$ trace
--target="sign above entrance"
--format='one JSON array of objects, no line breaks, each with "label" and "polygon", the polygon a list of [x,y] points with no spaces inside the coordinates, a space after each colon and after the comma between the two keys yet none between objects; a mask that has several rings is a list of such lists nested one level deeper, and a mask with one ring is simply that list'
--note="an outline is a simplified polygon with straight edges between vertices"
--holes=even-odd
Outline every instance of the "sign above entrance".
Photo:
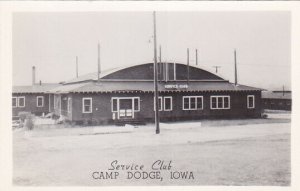
[{"label": "sign above entrance", "polygon": [[186,84],[168,84],[164,86],[166,89],[187,89],[188,87],[188,85]]}]

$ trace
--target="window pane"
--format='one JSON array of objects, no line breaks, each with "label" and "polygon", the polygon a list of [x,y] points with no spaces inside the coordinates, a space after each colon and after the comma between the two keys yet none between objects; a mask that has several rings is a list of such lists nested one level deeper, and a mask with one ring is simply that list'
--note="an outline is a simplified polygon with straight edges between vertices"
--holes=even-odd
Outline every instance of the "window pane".
[{"label": "window pane", "polygon": [[117,99],[112,99],[112,109],[113,111],[117,111]]},{"label": "window pane", "polygon": [[90,106],[84,106],[84,110],[85,112],[89,112],[90,110]]},{"label": "window pane", "polygon": [[211,107],[213,108],[217,108],[217,98],[216,97],[212,97],[212,99],[211,97],[212,103]]},{"label": "window pane", "polygon": [[248,97],[248,104],[249,108],[253,108],[254,106],[254,100],[252,96],[250,97]]},{"label": "window pane", "polygon": [[219,108],[223,108],[223,97],[218,97],[218,105],[217,103],[218,107]]},{"label": "window pane", "polygon": [[38,97],[37,104],[38,106],[42,106],[43,104],[43,99],[40,97]]},{"label": "window pane", "polygon": [[12,106],[15,107],[17,106],[17,98],[12,98]]},{"label": "window pane", "polygon": [[159,106],[158,109],[159,107],[159,111],[162,110],[162,99],[163,98],[159,97],[158,101],[160,102],[158,102]]},{"label": "window pane", "polygon": [[24,98],[19,98],[19,105],[20,107],[24,107]]},{"label": "window pane", "polygon": [[229,108],[229,98],[228,97],[224,97],[224,108]]},{"label": "window pane", "polygon": [[196,109],[196,98],[195,97],[191,97],[190,100],[191,104],[190,102],[190,109]]},{"label": "window pane", "polygon": [[189,98],[184,98],[184,109],[189,109]]},{"label": "window pane", "polygon": [[165,105],[165,110],[171,110],[171,98],[166,98],[164,99],[165,103],[164,102]]},{"label": "window pane", "polygon": [[86,100],[88,99],[84,100],[84,105],[89,106],[90,104],[90,100]]},{"label": "window pane", "polygon": [[202,97],[198,97],[197,100],[197,109],[202,109]]},{"label": "window pane", "polygon": [[134,110],[137,111],[139,110],[139,99],[138,98],[134,98]]}]

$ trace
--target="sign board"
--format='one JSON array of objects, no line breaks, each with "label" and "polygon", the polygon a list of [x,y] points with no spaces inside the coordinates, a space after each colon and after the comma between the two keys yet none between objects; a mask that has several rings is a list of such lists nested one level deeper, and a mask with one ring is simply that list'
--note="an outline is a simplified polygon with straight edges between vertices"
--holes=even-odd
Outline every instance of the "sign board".
[{"label": "sign board", "polygon": [[187,89],[188,87],[188,85],[186,84],[168,84],[164,86],[166,89]]}]

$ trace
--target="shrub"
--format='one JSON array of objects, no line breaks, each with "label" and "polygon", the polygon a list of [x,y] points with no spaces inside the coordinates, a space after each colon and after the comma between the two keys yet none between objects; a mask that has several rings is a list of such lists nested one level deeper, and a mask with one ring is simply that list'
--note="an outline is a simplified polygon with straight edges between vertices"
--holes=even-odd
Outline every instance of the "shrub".
[{"label": "shrub", "polygon": [[26,118],[25,122],[25,126],[28,130],[32,130],[34,127],[34,119],[33,121],[34,116],[32,115],[28,115]]},{"label": "shrub", "polygon": [[29,112],[20,112],[18,113],[19,119],[22,121],[20,122],[24,122],[26,118],[30,115],[32,114]]}]

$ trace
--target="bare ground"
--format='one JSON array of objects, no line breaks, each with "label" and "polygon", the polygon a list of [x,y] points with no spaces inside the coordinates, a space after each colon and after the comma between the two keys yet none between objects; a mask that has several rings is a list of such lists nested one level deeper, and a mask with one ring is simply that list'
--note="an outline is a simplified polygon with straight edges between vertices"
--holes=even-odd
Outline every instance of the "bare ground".
[{"label": "bare ground", "polygon": [[[153,125],[138,128],[126,127],[121,128],[113,127],[61,128],[42,128],[31,131],[17,130],[13,131],[13,185],[26,186],[88,186],[149,185],[249,185],[258,186],[264,185],[281,186],[290,186],[291,171],[290,166],[290,120],[289,115],[274,117],[267,120],[227,120],[196,122],[188,122],[172,124],[163,124],[160,136],[155,134]],[[138,180],[126,179],[127,172],[119,171],[120,175],[118,179],[102,180],[92,178],[92,173],[96,171],[106,171],[114,159],[123,164],[145,164],[145,171],[151,171],[151,164],[157,160],[172,161],[171,171],[192,171],[195,179],[170,179],[170,171],[166,170],[160,171],[164,181],[152,179]]]}]

